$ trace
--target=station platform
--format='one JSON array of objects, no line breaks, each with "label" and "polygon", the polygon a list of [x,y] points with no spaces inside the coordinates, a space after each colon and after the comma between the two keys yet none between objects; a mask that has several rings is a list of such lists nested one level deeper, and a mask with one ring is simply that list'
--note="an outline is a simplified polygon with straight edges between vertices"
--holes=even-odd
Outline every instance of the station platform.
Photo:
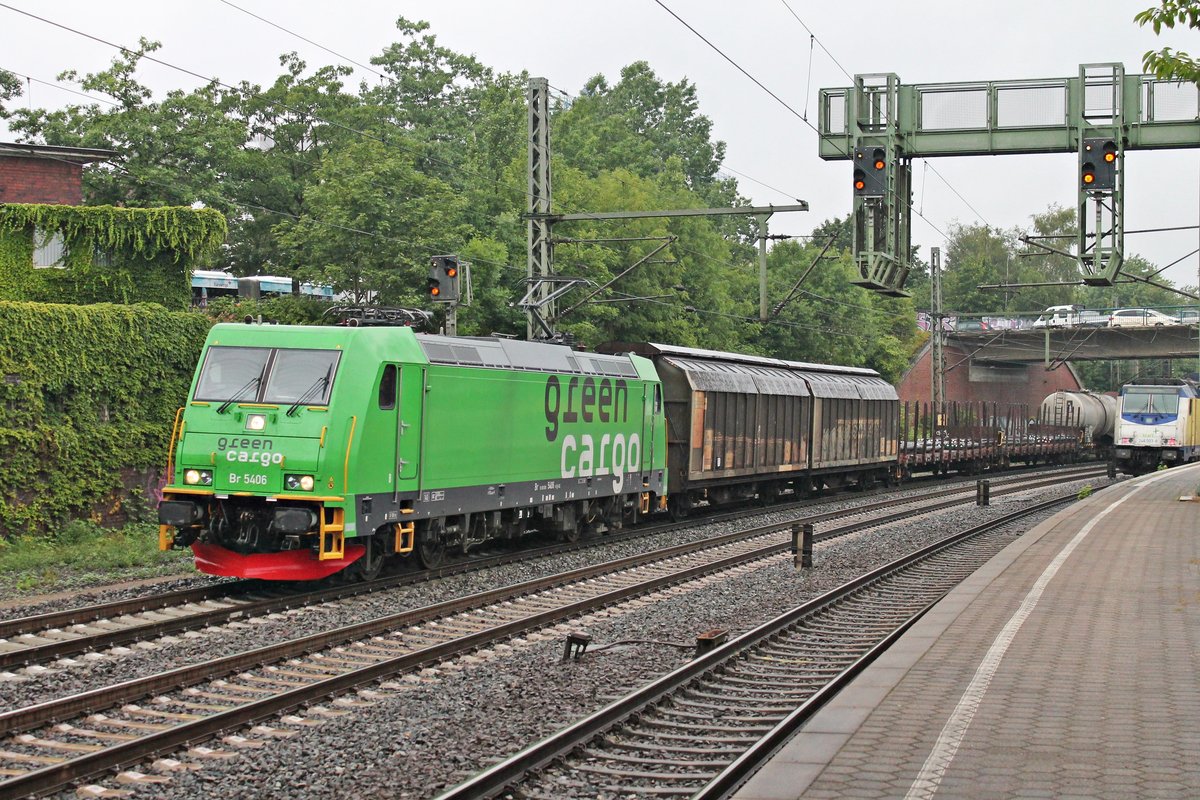
[{"label": "station platform", "polygon": [[739,800],[790,800],[810,798],[1200,798],[1200,502],[1179,500],[1200,492],[1200,464],[1167,470],[1118,483],[1074,504],[1024,534],[943,599],[892,647],[831,701],[733,796]]}]

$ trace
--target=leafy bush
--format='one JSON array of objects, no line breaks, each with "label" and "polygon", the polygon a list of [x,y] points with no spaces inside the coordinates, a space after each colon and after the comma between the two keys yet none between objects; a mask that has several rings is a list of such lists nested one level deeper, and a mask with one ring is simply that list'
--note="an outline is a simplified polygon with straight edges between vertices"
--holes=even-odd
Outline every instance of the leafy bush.
[{"label": "leafy bush", "polygon": [[104,304],[82,306],[0,302],[0,407],[6,410],[0,421],[0,537],[48,532],[72,518],[85,517],[97,522],[127,519],[127,507],[144,519],[164,465],[175,411],[184,402],[198,355],[211,321],[200,314],[171,312],[154,305],[123,306]]}]

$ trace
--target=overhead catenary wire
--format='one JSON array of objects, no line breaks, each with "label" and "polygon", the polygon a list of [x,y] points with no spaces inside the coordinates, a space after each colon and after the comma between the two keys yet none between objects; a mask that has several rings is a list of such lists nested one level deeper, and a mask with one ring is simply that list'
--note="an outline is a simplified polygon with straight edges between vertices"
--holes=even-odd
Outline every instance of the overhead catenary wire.
[{"label": "overhead catenary wire", "polygon": [[[729,171],[734,172],[749,180],[779,193],[784,196],[795,198],[794,194],[784,192],[757,179],[745,174],[731,168],[725,167]],[[294,33],[283,27],[272,23],[271,21],[257,15],[252,15],[264,22],[284,31],[316,46],[320,47],[327,52],[333,52],[333,51]],[[568,102],[572,102],[575,98],[567,91],[556,86],[550,85],[550,89],[557,92],[565,98]],[[692,250],[693,254],[698,256],[713,263],[721,264],[724,263],[705,254],[701,254]],[[220,1],[232,6],[227,0]],[[727,264],[723,265],[731,267],[734,265]],[[389,77],[385,76],[389,80],[393,80]],[[624,180],[620,181],[624,186]],[[830,301],[836,303],[839,301]],[[585,212],[576,212],[579,213],[587,213]]]},{"label": "overhead catenary wire", "polygon": [[394,81],[394,79],[382,72],[331,49],[313,40],[291,30],[247,9],[233,3],[228,0],[217,0],[225,5],[243,13],[283,32],[295,37],[326,52],[389,81]]},{"label": "overhead catenary wire", "polygon": [[[775,100],[783,107],[820,137],[820,132],[818,128],[772,91],[724,52],[667,6],[662,0],[653,1],[666,11],[723,58]],[[946,239],[950,237],[930,220],[914,208],[911,200],[905,200],[905,205],[935,231]],[[843,155],[849,157],[849,153],[843,151]]]},{"label": "overhead catenary wire", "polygon": [[[140,53],[127,47],[2,2],[0,7],[107,46],[129,55],[133,55],[201,80],[208,84],[245,96],[243,89],[224,82],[215,77],[206,76],[188,68],[182,67],[144,52]],[[309,119],[320,122],[387,147],[396,147],[410,152],[430,162],[440,164],[456,171],[459,166],[431,154],[402,140],[375,135],[314,113],[309,109],[296,108],[286,103],[275,101],[276,106]],[[481,177],[507,189],[514,188],[504,184],[501,179],[470,173],[473,177]],[[519,190],[524,196],[534,196],[527,190]],[[262,96],[262,92],[254,92],[254,96]]]},{"label": "overhead catenary wire", "polygon": [[[195,71],[142,52],[138,52],[113,42],[12,6],[6,3],[0,2],[0,7],[23,15],[113,48],[121,52],[139,57],[204,81],[208,84],[219,86],[242,95],[246,94],[245,90],[223,82],[216,78],[207,76]],[[292,213],[271,208],[213,192],[213,197],[218,197],[237,207],[250,210],[255,210],[296,220],[309,219],[319,225],[377,239],[390,241],[412,247],[413,243],[355,228],[325,221],[310,215],[303,217]],[[396,145],[415,152],[415,148],[407,147],[404,142],[390,141],[336,121],[327,119],[308,110],[294,109],[285,103],[275,103],[279,107],[289,110],[307,117],[385,145]],[[168,184],[139,175],[120,165],[114,165],[135,180],[168,188],[175,188]],[[421,154],[430,161],[454,168],[455,165],[427,154]],[[475,259],[483,263],[495,264],[509,270],[516,271],[520,269],[507,264],[480,259]],[[705,254],[694,251],[687,251],[706,260],[717,263],[724,263]],[[281,26],[273,25],[279,29],[303,39],[298,35]],[[225,3],[239,10],[244,10],[230,3]],[[258,17],[268,24],[274,24],[264,18]],[[749,317],[743,317],[748,321],[758,321]],[[97,98],[89,98],[103,102],[110,102]],[[751,180],[757,181],[749,176],[744,176]],[[566,92],[561,92],[569,98]],[[735,265],[726,264],[731,267]]]}]

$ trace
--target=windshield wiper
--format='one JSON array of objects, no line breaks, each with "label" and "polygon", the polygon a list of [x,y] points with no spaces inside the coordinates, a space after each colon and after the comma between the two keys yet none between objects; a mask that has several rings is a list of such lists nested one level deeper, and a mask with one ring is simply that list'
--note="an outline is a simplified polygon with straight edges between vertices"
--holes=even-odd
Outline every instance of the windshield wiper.
[{"label": "windshield wiper", "polygon": [[217,409],[217,414],[224,414],[232,404],[237,401],[250,389],[257,386],[261,382],[262,378],[260,374],[249,381],[235,393],[232,397],[227,400]]},{"label": "windshield wiper", "polygon": [[332,368],[331,363],[323,377],[317,379],[295,402],[286,413],[287,416],[293,416],[299,407],[301,405],[312,397],[319,389],[323,391],[329,385]]}]

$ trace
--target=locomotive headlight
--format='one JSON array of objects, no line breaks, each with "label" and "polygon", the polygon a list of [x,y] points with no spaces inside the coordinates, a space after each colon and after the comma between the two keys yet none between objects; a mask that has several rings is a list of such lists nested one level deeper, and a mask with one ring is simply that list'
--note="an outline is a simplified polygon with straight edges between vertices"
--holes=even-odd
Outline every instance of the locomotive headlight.
[{"label": "locomotive headlight", "polygon": [[184,474],[184,483],[191,485],[212,485],[212,472],[209,470],[187,469]]},{"label": "locomotive headlight", "polygon": [[248,414],[246,421],[246,429],[252,431],[260,431],[264,430],[266,422],[266,415],[262,414]]},{"label": "locomotive headlight", "polygon": [[285,475],[285,487],[290,490],[312,491],[315,485],[315,481],[312,475]]}]

